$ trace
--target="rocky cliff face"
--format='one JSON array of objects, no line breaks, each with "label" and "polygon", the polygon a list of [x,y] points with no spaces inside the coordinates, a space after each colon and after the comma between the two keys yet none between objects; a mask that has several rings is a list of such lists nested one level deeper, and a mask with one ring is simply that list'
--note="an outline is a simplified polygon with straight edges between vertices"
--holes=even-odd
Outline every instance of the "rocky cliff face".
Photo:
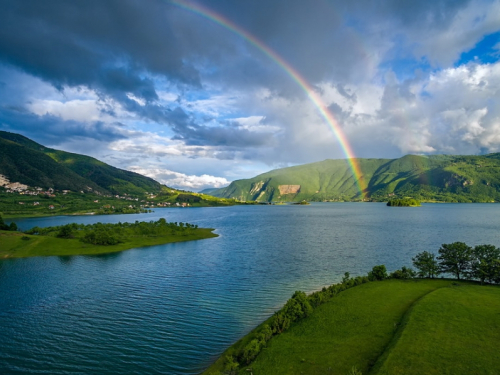
[{"label": "rocky cliff face", "polygon": [[281,195],[292,194],[296,194],[300,192],[301,185],[279,185],[278,188],[280,192]]}]

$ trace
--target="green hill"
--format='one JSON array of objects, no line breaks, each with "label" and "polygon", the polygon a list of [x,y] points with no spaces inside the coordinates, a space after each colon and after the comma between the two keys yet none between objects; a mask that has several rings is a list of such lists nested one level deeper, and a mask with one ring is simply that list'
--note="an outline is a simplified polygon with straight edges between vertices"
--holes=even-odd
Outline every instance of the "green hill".
[{"label": "green hill", "polygon": [[90,191],[106,194],[142,194],[146,192],[161,192],[161,184],[148,177],[132,172],[113,167],[91,157],[48,148],[33,141],[21,135],[0,130],[0,174],[4,175],[12,182],[19,182],[33,187],[52,188],[59,190]]},{"label": "green hill", "polygon": [[427,156],[407,155],[398,159],[356,159],[365,186],[362,194],[348,162],[344,159],[330,160],[274,170],[249,179],[234,181],[227,187],[210,192],[215,196],[249,201],[253,200],[260,201],[322,201],[367,200],[384,201],[391,197],[399,198],[410,197],[424,201],[467,202],[483,202],[500,201],[500,153],[481,156],[465,156],[437,155]]},{"label": "green hill", "polygon": [[[362,284],[340,292],[329,301],[315,308],[311,315],[295,323],[286,331],[273,337],[250,365],[238,367],[234,373],[243,374],[251,373],[264,375],[295,374],[457,374],[500,374],[500,363],[497,359],[500,348],[500,288],[496,286],[480,286],[479,284],[442,279],[406,280],[393,279]],[[243,345],[249,340],[245,337],[232,347],[203,374],[229,373],[221,367],[228,355],[232,355],[236,347]]]}]

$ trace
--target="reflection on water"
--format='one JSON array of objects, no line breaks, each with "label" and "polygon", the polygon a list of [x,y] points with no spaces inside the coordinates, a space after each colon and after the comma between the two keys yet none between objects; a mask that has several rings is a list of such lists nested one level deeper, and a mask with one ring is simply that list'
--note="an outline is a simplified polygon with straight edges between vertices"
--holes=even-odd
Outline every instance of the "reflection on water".
[{"label": "reflection on water", "polygon": [[72,261],[73,257],[74,256],[57,256],[57,257],[61,263],[62,264],[68,264]]},{"label": "reflection on water", "polygon": [[19,228],[58,225],[74,222],[84,223],[166,219],[215,228],[220,237],[205,240],[156,246],[103,255],[0,260],[0,374],[61,374],[76,373],[137,374],[197,374],[228,346],[276,310],[297,290],[312,291],[340,280],[346,270],[353,275],[364,274],[375,264],[385,264],[390,271],[411,263],[411,257],[422,250],[436,251],[442,243],[461,241],[473,246],[484,243],[500,244],[497,218],[500,213],[500,206],[491,204],[468,204],[424,205],[419,208],[389,208],[382,204],[314,204],[310,206],[243,206],[224,208],[178,209],[158,209],[152,214],[42,218],[17,220]]}]

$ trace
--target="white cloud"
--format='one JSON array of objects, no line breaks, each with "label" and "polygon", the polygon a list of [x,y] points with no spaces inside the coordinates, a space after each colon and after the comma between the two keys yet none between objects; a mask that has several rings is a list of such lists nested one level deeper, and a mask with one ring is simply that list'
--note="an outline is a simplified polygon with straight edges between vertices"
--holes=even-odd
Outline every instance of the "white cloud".
[{"label": "white cloud", "polygon": [[206,174],[200,175],[189,175],[165,169],[146,169],[139,166],[130,166],[130,170],[152,178],[168,186],[181,189],[199,191],[208,188],[220,188],[228,185],[229,181],[222,177],[218,177]]},{"label": "white cloud", "polygon": [[351,116],[347,119],[348,127],[356,123],[360,132],[359,134],[349,133],[354,143],[363,138],[371,138],[375,142],[385,138],[400,149],[402,153],[478,153],[486,151],[494,152],[500,148],[498,132],[500,121],[500,62],[493,64],[471,64],[442,70],[420,80],[407,81],[386,86],[384,90],[384,95],[380,101],[380,109],[375,115]]},{"label": "white cloud", "polygon": [[434,64],[440,66],[448,66],[458,59],[462,52],[472,49],[479,40],[484,36],[498,31],[500,23],[500,1],[470,1],[468,6],[455,13],[449,25],[443,30],[431,28],[420,27],[409,32],[412,41],[418,46],[416,52],[421,56],[426,56]]}]

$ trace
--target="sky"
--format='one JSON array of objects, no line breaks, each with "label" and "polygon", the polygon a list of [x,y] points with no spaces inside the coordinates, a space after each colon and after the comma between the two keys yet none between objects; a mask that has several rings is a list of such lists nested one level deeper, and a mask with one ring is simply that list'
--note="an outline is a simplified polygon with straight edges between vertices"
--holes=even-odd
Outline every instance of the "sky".
[{"label": "sky", "polygon": [[227,185],[233,180],[252,177],[272,169],[324,160],[350,157],[373,158],[397,158],[407,154],[481,154],[500,152],[500,0],[391,0],[379,1],[309,0],[207,0],[203,1],[133,0],[0,0],[0,129],[21,134],[48,147],[92,156],[116,167],[141,173],[169,186],[194,191]]}]

